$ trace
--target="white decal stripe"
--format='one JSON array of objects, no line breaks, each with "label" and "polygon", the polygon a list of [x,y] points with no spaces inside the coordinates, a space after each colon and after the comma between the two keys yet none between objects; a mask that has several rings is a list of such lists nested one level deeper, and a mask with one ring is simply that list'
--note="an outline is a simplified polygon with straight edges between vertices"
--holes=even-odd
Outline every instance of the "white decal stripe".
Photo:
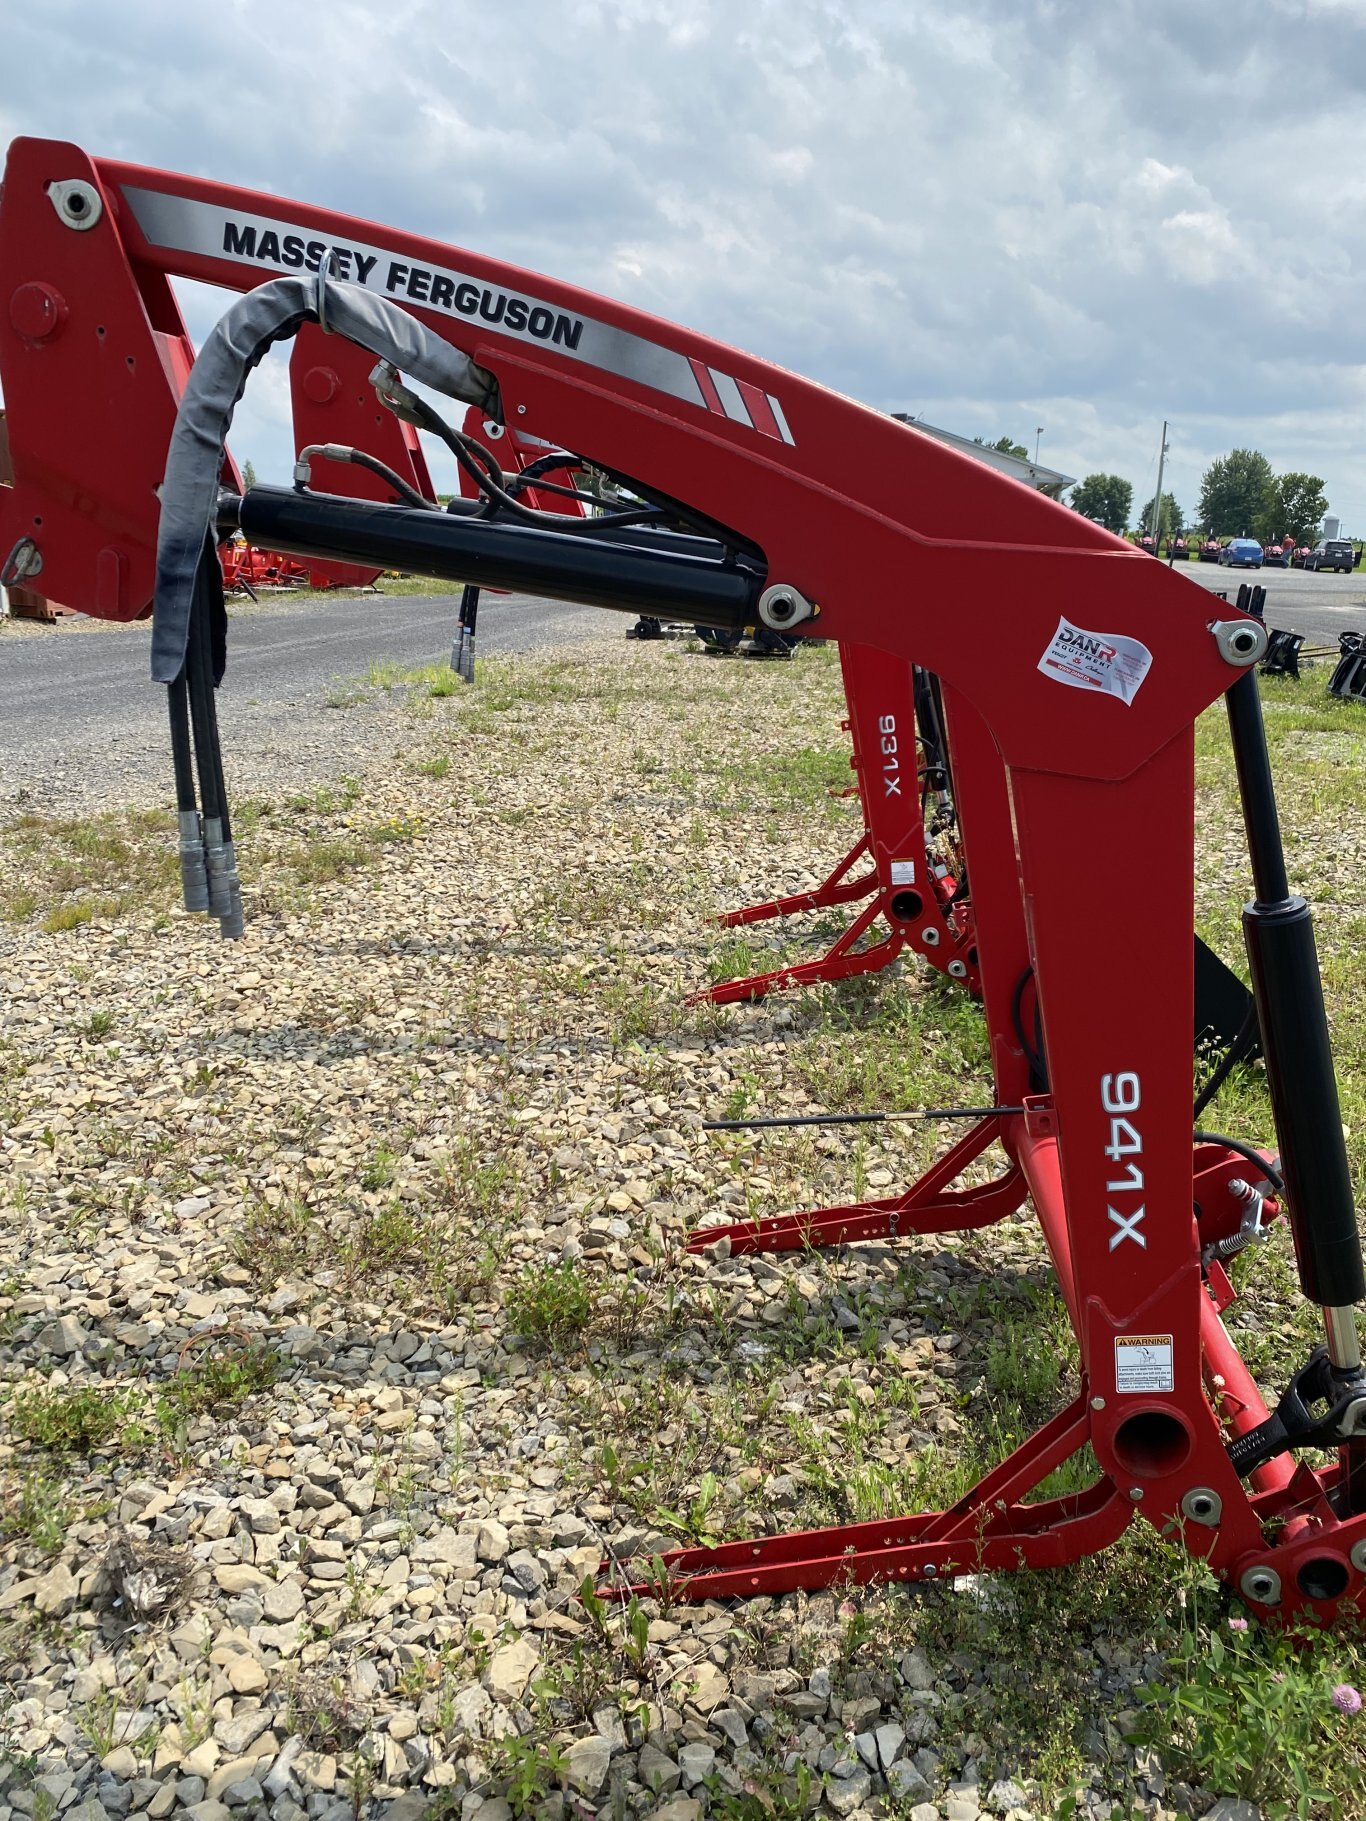
[{"label": "white decal stripe", "polygon": [[752,420],[735,380],[715,369],[709,369],[727,418],[753,428]]},{"label": "white decal stripe", "polygon": [[[697,406],[704,406],[700,387],[687,357],[633,334],[526,294],[445,267],[417,265],[414,255],[353,241],[330,243],[337,254],[337,275],[371,290],[474,328],[547,349],[562,357],[615,374]],[[283,219],[257,215],[159,191],[128,186],[120,193],[151,246],[227,261],[267,275],[306,270],[302,261],[285,262],[240,250],[247,230],[253,247],[268,232],[281,248],[287,235],[307,245],[329,245],[319,233]],[[501,320],[507,304],[516,299],[522,306],[522,325],[537,311],[547,314],[554,324],[582,325],[573,346],[555,328],[539,335]],[[448,296],[461,298],[464,307],[431,298],[435,280]]]},{"label": "white decal stripe", "polygon": [[795,446],[795,440],[792,434],[778,399],[772,395],[766,395],[783,440],[788,446]]}]

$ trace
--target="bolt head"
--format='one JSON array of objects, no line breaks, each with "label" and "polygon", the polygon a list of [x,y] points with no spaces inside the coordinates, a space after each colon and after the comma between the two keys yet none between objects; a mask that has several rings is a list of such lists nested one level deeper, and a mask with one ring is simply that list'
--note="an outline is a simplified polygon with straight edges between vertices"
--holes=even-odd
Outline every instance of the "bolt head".
[{"label": "bolt head", "polygon": [[66,320],[68,312],[65,300],[55,288],[47,283],[34,281],[19,286],[11,296],[9,310],[11,326],[21,338],[31,343],[39,343],[54,335]]},{"label": "bolt head", "polygon": [[306,396],[313,404],[322,405],[329,403],[336,395],[341,387],[340,378],[334,370],[320,365],[309,370],[304,377],[303,387]]}]

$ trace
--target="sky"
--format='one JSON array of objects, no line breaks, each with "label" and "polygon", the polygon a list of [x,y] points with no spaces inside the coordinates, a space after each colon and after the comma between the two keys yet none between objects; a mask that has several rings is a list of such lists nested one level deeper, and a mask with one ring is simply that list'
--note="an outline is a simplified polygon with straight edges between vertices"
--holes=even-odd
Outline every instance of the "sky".
[{"label": "sky", "polygon": [[[1259,447],[1276,467],[1317,473],[1346,532],[1366,533],[1366,0],[630,0],[218,0],[209,8],[168,0],[0,0],[0,68],[23,73],[0,91],[0,136],[68,137],[88,151],[277,193],[493,255],[624,300],[764,356],[873,405],[991,440],[1005,433],[1071,476],[1114,471],[1134,483],[1135,511],[1153,493],[1162,420],[1171,421],[1165,486],[1193,517],[1204,467],[1234,446]],[[287,479],[292,455],[283,364],[256,377],[238,412],[231,446],[266,478]],[[198,286],[181,290],[192,333],[203,335],[228,299]]]}]

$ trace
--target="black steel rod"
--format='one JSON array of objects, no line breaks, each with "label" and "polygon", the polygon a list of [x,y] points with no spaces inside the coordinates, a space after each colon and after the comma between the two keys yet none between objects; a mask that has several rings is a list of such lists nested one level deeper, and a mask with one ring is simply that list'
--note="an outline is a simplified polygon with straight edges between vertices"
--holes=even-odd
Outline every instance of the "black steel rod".
[{"label": "black steel rod", "polygon": [[271,550],[393,568],[637,614],[643,611],[736,630],[755,622],[765,575],[758,569],[667,548],[666,534],[637,533],[635,542],[601,541],[585,533],[564,534],[519,524],[270,487],[254,487],[236,503],[236,519],[249,543]]},{"label": "black steel rod", "polygon": [[1021,1106],[992,1106],[969,1108],[934,1108],[900,1112],[825,1113],[803,1116],[777,1116],[703,1122],[702,1130],[734,1130],[794,1126],[889,1122],[943,1119],[982,1119],[990,1117],[1021,1114],[1025,1109]]},{"label": "black steel rod", "polygon": [[1265,906],[1285,902],[1290,895],[1259,692],[1255,671],[1249,670],[1226,692],[1226,703],[1257,901]]}]

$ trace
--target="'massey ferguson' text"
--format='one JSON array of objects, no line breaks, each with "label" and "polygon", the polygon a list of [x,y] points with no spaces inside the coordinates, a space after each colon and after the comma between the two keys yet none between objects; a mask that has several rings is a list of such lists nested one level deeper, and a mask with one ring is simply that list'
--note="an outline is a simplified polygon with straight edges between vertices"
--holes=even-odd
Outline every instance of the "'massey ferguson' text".
[{"label": "'massey ferguson' text", "polygon": [[448,273],[303,236],[228,220],[223,227],[223,253],[285,270],[318,271],[326,259],[336,277],[456,315],[481,320],[491,326],[573,350],[577,350],[584,326],[583,320],[506,291],[455,278]]}]

